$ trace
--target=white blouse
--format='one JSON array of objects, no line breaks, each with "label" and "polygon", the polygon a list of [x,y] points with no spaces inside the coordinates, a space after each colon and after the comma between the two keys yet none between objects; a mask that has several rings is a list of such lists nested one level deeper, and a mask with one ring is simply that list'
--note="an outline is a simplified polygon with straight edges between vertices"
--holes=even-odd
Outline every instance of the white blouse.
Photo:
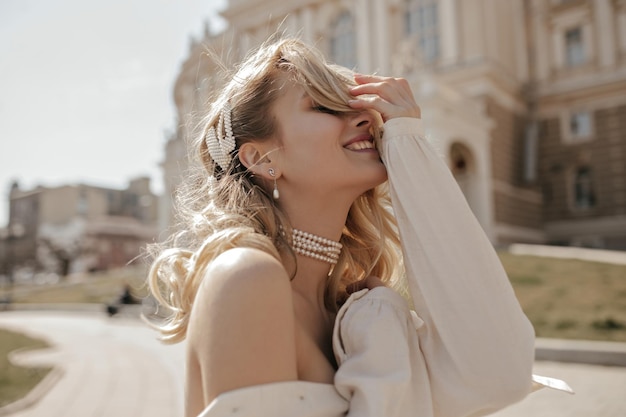
[{"label": "white blouse", "polygon": [[400,231],[407,282],[414,311],[410,310],[407,300],[389,288],[381,287],[352,294],[339,311],[333,332],[333,348],[339,366],[333,385],[299,381],[268,384],[240,389],[221,394],[201,413],[200,417],[220,417],[224,416],[321,417],[355,416],[364,417],[454,417],[485,415],[522,399],[535,387],[546,386],[564,390],[570,389],[561,381],[531,375],[534,358],[534,330],[521,309],[495,250],[472,213],[464,197],[445,163],[424,137],[420,118],[397,118],[385,122],[381,154],[387,169],[393,208]]}]

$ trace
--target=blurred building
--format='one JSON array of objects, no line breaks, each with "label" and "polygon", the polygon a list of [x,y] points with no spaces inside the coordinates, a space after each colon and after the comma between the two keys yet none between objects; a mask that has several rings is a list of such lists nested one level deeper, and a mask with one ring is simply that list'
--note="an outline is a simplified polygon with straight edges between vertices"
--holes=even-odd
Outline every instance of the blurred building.
[{"label": "blurred building", "polygon": [[[164,170],[166,189],[173,191],[185,166],[184,139],[194,135],[204,104],[214,89],[224,83],[219,66],[206,51],[212,51],[230,66],[278,30],[295,35],[323,50],[331,61],[369,73],[392,74],[410,80],[430,134],[438,143],[477,218],[494,244],[517,242],[542,243],[626,249],[626,0],[298,0],[287,2],[268,0],[230,0],[222,15],[228,22],[227,30],[217,35],[206,33],[203,39],[193,42],[174,88],[180,127],[167,144]],[[171,224],[171,193],[165,192],[162,224]]]},{"label": "blurred building", "polygon": [[126,189],[113,189],[82,184],[61,186],[52,188],[40,187],[30,190],[21,190],[16,182],[10,190],[9,222],[6,228],[0,230],[0,273],[9,275],[17,268],[27,268],[33,271],[53,271],[63,274],[106,269],[123,266],[140,254],[148,241],[155,241],[157,232],[158,206],[158,197],[150,192],[150,178],[138,178],[131,180]]}]

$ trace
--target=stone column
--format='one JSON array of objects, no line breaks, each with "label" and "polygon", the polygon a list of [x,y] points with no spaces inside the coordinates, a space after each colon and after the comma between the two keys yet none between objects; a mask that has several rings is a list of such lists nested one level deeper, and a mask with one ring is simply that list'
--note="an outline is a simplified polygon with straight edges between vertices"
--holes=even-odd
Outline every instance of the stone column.
[{"label": "stone column", "polygon": [[531,5],[531,28],[534,32],[535,62],[534,62],[537,80],[544,81],[548,79],[550,72],[550,63],[549,44],[550,40],[548,34],[543,8],[543,4],[536,1]]},{"label": "stone column", "polygon": [[441,64],[443,65],[456,63],[458,60],[458,33],[457,6],[454,0],[440,0],[439,5],[439,22],[438,31],[440,38],[440,54]]},{"label": "stone column", "polygon": [[386,0],[374,0],[374,10],[376,22],[376,26],[375,39],[376,43],[375,56],[372,63],[374,70],[376,70],[382,75],[389,76],[391,69],[391,55],[392,47],[390,43],[389,12],[388,6]]},{"label": "stone column", "polygon": [[290,36],[294,36],[298,35],[301,29],[302,29],[301,24],[300,14],[298,10],[294,10],[286,16],[285,23],[285,27],[287,32]]},{"label": "stone column", "polygon": [[364,73],[371,73],[371,56],[370,52],[371,44],[371,34],[369,6],[369,0],[357,0],[355,10],[355,21],[354,21],[356,32],[357,64],[358,71]]},{"label": "stone column", "polygon": [[314,24],[314,11],[311,6],[305,6],[300,13],[300,21],[302,25],[302,37],[305,42],[312,44],[315,42],[314,35],[315,31]]},{"label": "stone column", "polygon": [[522,0],[514,1],[512,10],[515,17],[513,20],[514,22],[514,28],[513,32],[515,49],[514,57],[515,61],[514,66],[516,75],[518,81],[523,82],[527,81],[529,77],[528,65],[529,65],[527,45],[527,35],[526,31],[530,29],[526,24],[528,16],[526,16],[526,11]]},{"label": "stone column", "polygon": [[594,10],[594,23],[596,30],[597,37],[595,44],[597,47],[597,54],[598,62],[601,67],[610,67],[614,65],[616,61],[615,51],[616,53],[614,13],[610,0],[595,0],[592,2]]},{"label": "stone column", "polygon": [[493,243],[497,243],[497,237],[494,229],[495,219],[495,208],[490,150],[490,141],[488,133],[485,131],[485,136],[481,142],[476,155],[476,173],[477,177],[476,186],[476,193],[477,199],[474,213],[489,239]]},{"label": "stone column", "polygon": [[250,30],[247,30],[239,34],[239,48],[240,46],[239,56],[241,57],[246,55],[250,48],[252,48],[252,41],[251,37]]},{"label": "stone column", "polygon": [[551,37],[552,37],[553,61],[557,70],[562,70],[565,66],[565,49],[563,36],[564,36],[562,32],[558,30],[553,30]]},{"label": "stone column", "polygon": [[626,0],[622,4],[618,5],[617,18],[618,28],[617,32],[619,41],[619,47],[620,55],[626,54]]},{"label": "stone column", "polygon": [[498,45],[500,33],[498,33],[499,22],[498,19],[498,7],[496,3],[497,0],[484,0],[482,4],[483,9],[482,20],[482,25],[484,51],[483,56],[487,57],[490,60],[496,61],[498,57]]}]

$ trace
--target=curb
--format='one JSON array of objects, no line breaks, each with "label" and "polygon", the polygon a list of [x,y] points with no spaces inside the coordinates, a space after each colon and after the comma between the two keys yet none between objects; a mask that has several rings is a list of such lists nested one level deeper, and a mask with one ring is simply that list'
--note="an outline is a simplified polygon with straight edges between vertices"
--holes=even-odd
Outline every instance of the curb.
[{"label": "curb", "polygon": [[[101,303],[48,303],[44,304],[30,303],[11,303],[11,304],[0,305],[0,312],[6,311],[9,312],[13,311],[18,312],[31,311],[35,312],[46,311],[77,312],[101,313],[107,316],[107,304]],[[136,314],[138,317],[143,309],[143,304],[130,304],[128,305],[120,305],[119,310],[126,315]]]},{"label": "curb", "polygon": [[573,363],[596,365],[626,367],[626,343],[618,342],[575,340],[559,339],[537,338],[535,346],[535,359],[539,361],[549,361]]},{"label": "curb", "polygon": [[44,304],[34,303],[12,303],[3,305],[1,311],[51,311],[80,312],[106,312],[106,305],[102,303],[48,303]]},{"label": "curb", "polygon": [[626,251],[594,249],[575,247],[553,246],[515,243],[505,247],[507,251],[514,255],[523,255],[556,258],[588,261],[606,263],[618,265],[626,265]]}]

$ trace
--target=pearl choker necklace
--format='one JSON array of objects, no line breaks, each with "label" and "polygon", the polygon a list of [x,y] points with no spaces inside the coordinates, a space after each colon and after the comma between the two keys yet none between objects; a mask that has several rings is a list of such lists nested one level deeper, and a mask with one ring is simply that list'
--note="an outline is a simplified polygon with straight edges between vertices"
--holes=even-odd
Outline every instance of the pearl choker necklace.
[{"label": "pearl choker necklace", "polygon": [[295,252],[301,255],[326,262],[333,265],[337,263],[342,247],[341,243],[306,232],[296,229],[292,229],[292,247]]}]

